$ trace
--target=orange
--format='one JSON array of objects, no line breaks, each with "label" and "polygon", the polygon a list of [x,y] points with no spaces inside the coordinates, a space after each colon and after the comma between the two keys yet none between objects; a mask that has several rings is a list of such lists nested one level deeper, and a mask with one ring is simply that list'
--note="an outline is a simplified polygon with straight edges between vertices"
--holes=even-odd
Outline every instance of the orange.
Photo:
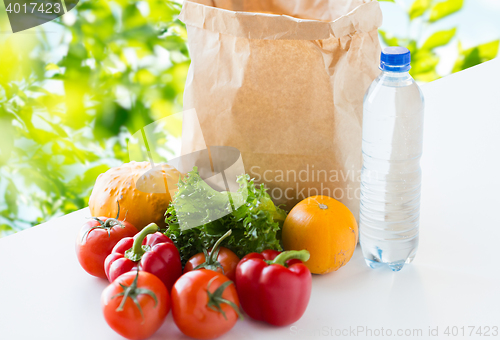
[{"label": "orange", "polygon": [[337,270],[349,262],[355,249],[358,238],[358,225],[351,211],[342,203],[328,196],[313,196],[302,201],[293,208],[285,220],[282,232],[282,239],[285,250],[309,250],[310,258],[305,264],[313,274],[323,274]]}]

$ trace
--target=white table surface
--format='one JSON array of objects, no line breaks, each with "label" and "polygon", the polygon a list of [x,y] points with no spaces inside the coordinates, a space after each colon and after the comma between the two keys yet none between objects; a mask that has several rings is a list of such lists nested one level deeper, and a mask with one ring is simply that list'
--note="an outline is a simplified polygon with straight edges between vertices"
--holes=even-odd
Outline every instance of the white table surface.
[{"label": "white table surface", "polygon": [[[496,338],[490,329],[490,336],[469,335],[470,327],[500,327],[500,260],[499,256],[500,224],[498,216],[500,209],[500,59],[423,86],[426,102],[425,138],[420,247],[414,262],[396,274],[386,269],[372,270],[366,266],[358,248],[349,264],[337,272],[313,277],[313,288],[310,303],[303,317],[292,326],[278,328],[246,319],[220,339],[315,339],[323,338],[362,339],[381,338],[429,338],[429,328],[439,332],[433,339],[500,338],[500,328]],[[108,282],[90,276],[80,268],[75,255],[74,243],[77,232],[89,213],[85,209],[0,240],[0,339],[5,340],[52,340],[123,339],[108,327],[101,313],[100,294]],[[165,324],[151,339],[186,339],[174,325],[170,312]],[[448,326],[457,326],[458,336],[446,336],[444,332]],[[365,332],[349,332],[364,328]],[[422,337],[413,331],[422,330]],[[464,326],[466,336],[461,335]],[[397,337],[398,329],[403,336]]]}]

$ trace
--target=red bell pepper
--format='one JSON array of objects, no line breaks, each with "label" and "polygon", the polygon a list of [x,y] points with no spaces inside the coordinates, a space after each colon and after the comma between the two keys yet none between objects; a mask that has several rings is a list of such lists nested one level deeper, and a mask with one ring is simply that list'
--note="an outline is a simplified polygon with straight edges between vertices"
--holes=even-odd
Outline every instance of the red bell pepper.
[{"label": "red bell pepper", "polygon": [[282,326],[290,324],[300,319],[306,309],[310,298],[312,283],[311,271],[301,262],[308,260],[310,256],[308,250],[279,252],[271,250],[267,250],[261,253],[251,253],[242,258],[236,269],[236,286],[241,305],[244,311],[253,319],[264,321],[273,325]]},{"label": "red bell pepper", "polygon": [[156,224],[151,223],[141,231],[133,237],[124,238],[116,244],[111,253],[105,260],[105,271],[108,279],[111,283],[118,277],[123,274],[137,269],[148,272],[158,277],[165,285],[169,292],[175,282],[182,274],[182,266],[180,256],[178,250],[170,238],[159,232]]}]

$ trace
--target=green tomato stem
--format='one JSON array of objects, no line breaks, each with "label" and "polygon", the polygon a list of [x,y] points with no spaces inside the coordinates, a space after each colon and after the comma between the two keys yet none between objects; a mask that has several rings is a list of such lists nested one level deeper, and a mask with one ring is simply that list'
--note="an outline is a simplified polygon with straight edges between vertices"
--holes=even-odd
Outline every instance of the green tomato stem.
[{"label": "green tomato stem", "polygon": [[142,243],[144,239],[147,235],[152,234],[158,231],[158,227],[155,223],[151,223],[139,232],[136,236],[134,240],[132,248],[126,251],[125,256],[126,257],[135,262],[139,261],[142,257],[146,251],[143,247]]},{"label": "green tomato stem", "polygon": [[216,312],[220,312],[227,321],[227,317],[221,306],[222,303],[228,304],[237,314],[240,320],[243,320],[243,316],[238,305],[231,301],[224,299],[222,295],[224,291],[230,284],[234,284],[233,281],[226,281],[219,286],[214,292],[210,292],[210,287],[212,283],[218,276],[214,276],[209,282],[207,286],[208,302],[206,306]]},{"label": "green tomato stem", "polygon": [[121,296],[123,296],[122,300],[119,306],[115,311],[119,312],[123,311],[125,303],[127,298],[131,298],[134,303],[138,309],[144,322],[144,315],[141,306],[138,301],[137,297],[141,294],[145,294],[150,295],[154,299],[155,303],[154,308],[158,305],[158,300],[156,294],[152,291],[148,289],[144,288],[139,288],[138,285],[139,269],[137,269],[136,275],[131,285],[127,286],[120,284],[123,290],[122,292],[115,295],[110,298],[112,299]]},{"label": "green tomato stem", "polygon": [[223,240],[230,236],[232,232],[232,231],[230,228],[224,235],[219,238],[212,248],[209,255],[209,259],[206,259],[206,262],[209,263],[213,263],[218,259],[213,257],[218,255],[219,252],[217,250],[222,242],[223,242]]},{"label": "green tomato stem", "polygon": [[287,261],[291,259],[298,259],[304,262],[306,262],[310,257],[310,253],[306,250],[302,250],[298,251],[294,250],[289,250],[291,251],[285,251],[279,254],[274,260],[269,262],[269,264],[277,264],[282,265],[284,266],[286,262]]}]

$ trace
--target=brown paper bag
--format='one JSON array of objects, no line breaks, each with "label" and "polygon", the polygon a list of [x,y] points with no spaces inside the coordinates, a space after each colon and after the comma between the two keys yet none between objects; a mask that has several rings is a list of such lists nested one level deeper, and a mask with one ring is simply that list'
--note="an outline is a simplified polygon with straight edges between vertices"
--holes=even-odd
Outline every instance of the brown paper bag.
[{"label": "brown paper bag", "polygon": [[348,206],[357,218],[359,209],[359,179],[362,160],[361,151],[362,102],[365,91],[378,74],[380,48],[377,31],[383,20],[378,1],[357,0],[190,0],[184,3],[180,18],[187,26],[189,48],[192,60],[188,75],[184,97],[184,109],[196,109],[204,136],[189,134],[190,126],[183,126],[187,137],[183,141],[183,154],[199,150],[206,144],[212,146],[232,146],[240,150],[247,173],[270,188],[269,192],[277,204],[286,204],[287,209],[306,197],[321,194],[336,198]]}]

